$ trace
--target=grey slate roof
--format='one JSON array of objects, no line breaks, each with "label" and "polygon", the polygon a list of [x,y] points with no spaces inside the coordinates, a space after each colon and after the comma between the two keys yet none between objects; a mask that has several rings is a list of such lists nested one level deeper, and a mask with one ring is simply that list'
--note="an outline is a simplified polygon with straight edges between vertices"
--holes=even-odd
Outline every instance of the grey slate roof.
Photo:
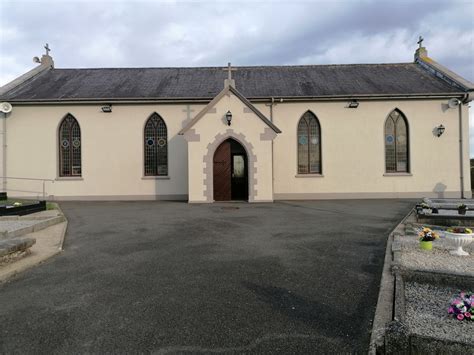
[{"label": "grey slate roof", "polygon": [[[271,66],[237,67],[233,74],[237,89],[246,97],[250,99],[267,97],[323,97],[346,96],[385,95],[446,94],[459,92],[459,90],[433,75],[415,63],[392,64],[312,65],[304,66]],[[164,99],[213,98],[222,90],[227,74],[222,67],[202,67],[198,68],[112,68],[90,69],[53,69],[45,71],[3,95],[0,99],[4,101],[69,100]]]}]

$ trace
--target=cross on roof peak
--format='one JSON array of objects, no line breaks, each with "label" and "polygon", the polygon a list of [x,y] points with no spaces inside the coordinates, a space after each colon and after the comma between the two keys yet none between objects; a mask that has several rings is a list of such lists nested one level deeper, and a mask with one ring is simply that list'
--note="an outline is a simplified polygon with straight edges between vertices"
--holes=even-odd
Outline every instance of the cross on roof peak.
[{"label": "cross on roof peak", "polygon": [[231,80],[232,80],[232,71],[236,71],[237,70],[236,68],[232,68],[231,62],[228,62],[227,68],[222,69],[228,72],[228,78],[226,79]]},{"label": "cross on roof peak", "polygon": [[423,43],[424,39],[420,34],[419,39],[417,43],[419,44],[419,48],[423,47],[422,46],[422,41]]},{"label": "cross on roof peak", "polygon": [[47,42],[46,45],[44,47],[46,51],[46,55],[49,56],[49,52],[52,50],[49,48],[49,44]]},{"label": "cross on roof peak", "polygon": [[236,71],[238,69],[232,67],[231,63],[229,62],[226,68],[224,68],[221,70],[227,71],[228,75],[227,79],[224,81],[224,85],[225,87],[229,86],[233,86],[235,89],[235,82],[233,78],[232,80],[232,71]]}]

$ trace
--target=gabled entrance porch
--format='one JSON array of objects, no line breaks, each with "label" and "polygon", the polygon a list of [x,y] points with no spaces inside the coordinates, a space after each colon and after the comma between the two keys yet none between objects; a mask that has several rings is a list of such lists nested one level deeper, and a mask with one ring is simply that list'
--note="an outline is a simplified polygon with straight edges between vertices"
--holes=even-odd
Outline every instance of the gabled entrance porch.
[{"label": "gabled entrance porch", "polygon": [[179,133],[184,136],[188,144],[188,161],[189,203],[197,203],[219,201],[244,200],[251,202],[273,202],[273,191],[272,142],[281,131],[239,92],[233,86],[226,86],[215,98],[192,119]]}]

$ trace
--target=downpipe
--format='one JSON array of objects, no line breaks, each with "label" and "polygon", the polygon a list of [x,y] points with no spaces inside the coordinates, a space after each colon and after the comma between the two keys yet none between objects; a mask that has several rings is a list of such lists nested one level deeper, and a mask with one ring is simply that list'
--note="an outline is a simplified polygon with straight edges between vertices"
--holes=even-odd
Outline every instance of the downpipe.
[{"label": "downpipe", "polygon": [[474,92],[470,92],[465,94],[459,102],[458,106],[459,118],[459,141],[460,163],[460,175],[461,199],[465,199],[464,188],[464,170],[463,147],[463,129],[462,118],[463,120],[462,111],[462,106],[467,103],[474,99]]},{"label": "downpipe", "polygon": [[[272,139],[271,144],[271,153],[272,171],[272,195],[274,195],[274,142]],[[276,105],[275,98],[273,97],[271,97],[271,102],[268,104],[265,105],[269,106],[270,120],[273,124],[273,114],[274,106]],[[279,102],[283,102],[283,98],[281,98],[280,97]]]},{"label": "downpipe", "polygon": [[[3,113],[2,121],[2,133],[1,131],[2,137],[2,176],[6,177],[7,175],[7,127],[6,123],[7,117],[7,113]],[[7,179],[3,177],[2,184],[2,191],[5,192],[7,191]]]},{"label": "downpipe", "polygon": [[460,163],[460,179],[461,195],[461,199],[465,199],[464,192],[464,175],[463,148],[463,137],[462,116],[462,107],[463,105],[461,101],[458,106],[459,116],[459,141]]}]

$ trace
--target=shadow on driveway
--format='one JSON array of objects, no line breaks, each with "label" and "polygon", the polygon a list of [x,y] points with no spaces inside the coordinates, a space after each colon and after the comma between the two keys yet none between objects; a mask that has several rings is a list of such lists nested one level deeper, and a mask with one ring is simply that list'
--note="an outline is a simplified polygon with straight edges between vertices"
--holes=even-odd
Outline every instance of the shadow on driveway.
[{"label": "shadow on driveway", "polygon": [[227,204],[195,205],[173,202],[65,202],[60,205],[70,221],[64,253],[0,286],[0,353],[131,353],[142,352],[165,353],[299,353],[367,351],[388,234],[413,206],[413,200],[341,200],[327,201],[280,202],[272,204]]}]

